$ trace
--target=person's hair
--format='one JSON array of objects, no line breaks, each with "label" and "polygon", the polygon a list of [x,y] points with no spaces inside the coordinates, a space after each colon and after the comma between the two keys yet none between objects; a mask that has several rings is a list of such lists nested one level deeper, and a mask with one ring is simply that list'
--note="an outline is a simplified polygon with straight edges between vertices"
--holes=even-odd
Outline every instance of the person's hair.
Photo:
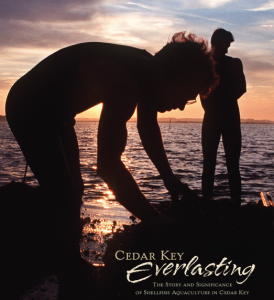
[{"label": "person's hair", "polygon": [[224,43],[230,43],[234,42],[234,38],[231,32],[226,30],[222,28],[217,28],[213,33],[211,39],[211,44],[214,45],[218,45]]},{"label": "person's hair", "polygon": [[208,94],[212,86],[217,85],[218,77],[215,72],[214,67],[214,62],[208,49],[208,44],[203,38],[199,38],[195,35],[190,33],[188,35],[185,30],[184,32],[175,33],[167,44],[158,52],[154,55],[154,62],[163,69],[164,75],[164,79],[169,82],[176,80],[186,80],[190,79],[195,81],[202,86],[201,94]]}]

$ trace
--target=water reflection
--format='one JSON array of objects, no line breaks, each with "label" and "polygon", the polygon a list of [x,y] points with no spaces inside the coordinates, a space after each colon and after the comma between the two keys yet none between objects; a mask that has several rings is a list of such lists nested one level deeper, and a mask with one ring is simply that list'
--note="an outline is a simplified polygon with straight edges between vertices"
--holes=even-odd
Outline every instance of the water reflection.
[{"label": "water reflection", "polygon": [[[246,124],[242,126],[243,143],[241,161],[241,169],[243,188],[243,197],[245,201],[257,201],[261,191],[272,191],[272,181],[274,177],[273,164],[274,152],[273,125],[258,125]],[[168,157],[175,174],[194,189],[200,190],[201,186],[202,161],[201,140],[201,124],[160,123],[162,134]],[[151,200],[170,200],[169,196],[154,166],[143,149],[136,127],[136,123],[128,123],[128,138],[126,150],[122,156],[122,160],[140,186],[143,193]],[[114,200],[114,196],[107,186],[96,173],[97,169],[96,163],[97,147],[97,131],[98,123],[77,123],[76,127],[79,143],[81,163],[81,169],[85,187],[84,202],[99,200]],[[25,161],[18,146],[9,129],[7,123],[0,123],[0,136],[1,140],[0,149],[1,162],[0,179],[2,185],[12,180],[21,181],[24,175]],[[218,152],[218,161],[216,169],[216,191],[217,195],[226,196],[228,189],[224,150],[221,142]],[[27,176],[27,183],[31,185],[38,184],[29,169]]]},{"label": "water reflection", "polygon": [[[115,201],[115,197],[108,187],[96,173],[97,169],[96,161],[97,151],[97,131],[98,123],[77,123],[76,128],[79,144],[81,164],[81,170],[85,188],[83,197],[82,218],[99,219],[100,223],[96,224],[103,235],[110,233],[110,228],[114,221],[121,225],[130,223],[129,213]],[[242,192],[244,201],[256,201],[260,199],[260,191],[273,192],[274,167],[274,138],[273,125],[257,125],[243,124],[242,129],[242,153],[241,158]],[[191,187],[199,191],[201,187],[202,162],[201,139],[201,124],[161,123],[160,125],[165,146],[171,166],[177,176]],[[128,139],[126,149],[122,156],[122,160],[139,185],[141,190],[147,198],[155,203],[171,200],[159,175],[153,164],[149,159],[142,146],[135,123],[128,123]],[[6,123],[0,123],[0,158],[1,162],[0,177],[0,184],[3,185],[13,180],[22,181],[25,168],[25,161],[17,144]],[[221,142],[218,151],[218,162],[216,168],[215,194],[219,197],[227,197],[229,192],[224,150]],[[37,185],[37,182],[29,169],[26,182],[31,185]],[[94,233],[97,237],[98,232],[88,231],[88,233]],[[101,252],[97,249],[96,255]]]}]

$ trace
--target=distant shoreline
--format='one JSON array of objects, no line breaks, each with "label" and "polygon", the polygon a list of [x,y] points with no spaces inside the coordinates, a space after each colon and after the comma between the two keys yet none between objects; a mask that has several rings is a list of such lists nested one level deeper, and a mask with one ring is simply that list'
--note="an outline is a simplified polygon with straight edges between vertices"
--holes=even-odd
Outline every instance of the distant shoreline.
[{"label": "distant shoreline", "polygon": [[[161,123],[202,123],[202,118],[158,118],[158,122]],[[264,120],[246,119],[242,119],[241,122],[243,124],[274,124],[274,121],[268,120]],[[76,118],[76,121],[79,122],[97,122],[100,120],[97,118]],[[5,116],[1,116],[0,114],[0,122],[5,122],[7,121]],[[133,118],[128,121],[129,122],[137,122],[137,118]]]},{"label": "distant shoreline", "polygon": [[[201,118],[158,118],[158,122],[161,123],[202,123],[203,119]],[[268,120],[264,120],[246,119],[242,119],[241,122],[243,124],[274,124],[274,121]],[[79,122],[97,122],[100,120],[96,118],[76,118],[76,121]],[[137,118],[133,118],[128,121],[129,122],[137,122]]]}]

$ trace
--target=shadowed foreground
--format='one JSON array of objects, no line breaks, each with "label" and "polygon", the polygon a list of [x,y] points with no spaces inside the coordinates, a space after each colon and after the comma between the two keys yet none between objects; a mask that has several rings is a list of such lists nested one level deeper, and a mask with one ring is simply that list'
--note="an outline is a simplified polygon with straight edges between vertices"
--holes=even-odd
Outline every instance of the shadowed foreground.
[{"label": "shadowed foreground", "polygon": [[[162,212],[177,218],[180,222],[175,231],[173,225],[169,228],[162,228],[156,221],[149,224],[140,223],[125,227],[124,231],[118,230],[107,243],[107,249],[104,257],[105,267],[99,270],[93,281],[95,286],[88,286],[83,299],[90,299],[94,296],[112,297],[116,295],[133,297],[139,293],[138,298],[142,299],[146,295],[176,295],[183,292],[217,292],[220,297],[220,291],[233,292],[240,296],[240,291],[248,291],[245,297],[263,296],[267,299],[273,299],[272,283],[274,276],[274,261],[273,257],[274,243],[274,230],[273,226],[274,216],[274,207],[264,207],[260,204],[246,205],[238,208],[228,201],[224,200],[220,201],[204,202],[198,199],[183,198],[173,206],[169,203],[162,204],[159,208]],[[1,256],[1,272],[5,279],[1,283],[1,299],[19,299],[24,292],[39,282],[42,276],[54,274],[54,269],[51,263],[54,246],[51,240],[51,233],[54,228],[50,228],[43,208],[44,204],[39,194],[39,188],[33,188],[21,183],[12,183],[0,188]],[[218,264],[223,260],[223,265],[219,270],[219,275],[213,274],[203,278],[206,266],[213,263]],[[200,287],[198,283],[230,283],[232,287]],[[127,272],[143,263],[147,264],[139,268],[142,272],[132,273],[127,279]],[[241,268],[242,276],[237,271],[231,275],[233,263]],[[173,275],[177,264],[186,264]],[[255,265],[253,272],[249,274],[250,269],[251,265]],[[131,283],[140,279],[145,279],[137,283]],[[214,266],[208,268],[214,272]],[[241,285],[235,282],[245,281]],[[203,274],[199,275],[199,267]],[[149,253],[153,253],[149,259]],[[168,269],[163,269],[169,265]],[[173,283],[177,283],[177,287]]]}]

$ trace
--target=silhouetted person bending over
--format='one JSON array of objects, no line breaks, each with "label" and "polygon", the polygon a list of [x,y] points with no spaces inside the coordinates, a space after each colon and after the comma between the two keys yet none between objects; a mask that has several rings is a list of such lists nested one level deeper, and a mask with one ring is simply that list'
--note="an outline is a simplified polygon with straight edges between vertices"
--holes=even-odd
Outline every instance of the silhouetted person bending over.
[{"label": "silhouetted person bending over", "polygon": [[11,89],[6,102],[6,114],[10,127],[16,138],[28,163],[47,197],[48,211],[56,228],[57,267],[59,280],[60,294],[65,299],[78,299],[76,287],[78,270],[82,263],[79,252],[78,227],[80,216],[79,212],[83,190],[83,182],[81,176],[77,139],[74,129],[74,116],[98,104],[103,103],[98,132],[98,148],[97,171],[113,192],[120,203],[139,219],[164,225],[168,218],[159,213],[144,196],[128,170],[121,161],[121,156],[126,146],[127,136],[126,124],[137,107],[138,119],[138,130],[144,147],[148,155],[157,168],[166,187],[171,194],[185,193],[190,189],[174,175],[168,162],[157,121],[157,112],[163,112],[178,108],[183,110],[188,100],[195,99],[199,93],[206,93],[216,79],[212,58],[204,41],[192,35],[187,35],[183,32],[174,35],[171,41],[154,56],[144,50],[121,45],[91,42],[74,45],[57,51],[42,61],[16,82]]},{"label": "silhouetted person bending over", "polygon": [[208,199],[213,197],[214,176],[215,172],[217,152],[220,139],[222,137],[226,158],[231,198],[240,205],[241,201],[241,180],[239,167],[239,163],[241,148],[241,139],[240,116],[237,100],[246,92],[246,83],[241,60],[237,58],[233,58],[226,55],[231,44],[234,40],[233,35],[228,31],[220,28],[215,30],[211,38],[212,52],[213,57],[216,63],[216,72],[219,76],[219,83],[215,89],[206,97],[201,97],[203,107],[205,111],[202,129],[202,144],[204,160],[203,166],[202,183],[203,198]]}]

